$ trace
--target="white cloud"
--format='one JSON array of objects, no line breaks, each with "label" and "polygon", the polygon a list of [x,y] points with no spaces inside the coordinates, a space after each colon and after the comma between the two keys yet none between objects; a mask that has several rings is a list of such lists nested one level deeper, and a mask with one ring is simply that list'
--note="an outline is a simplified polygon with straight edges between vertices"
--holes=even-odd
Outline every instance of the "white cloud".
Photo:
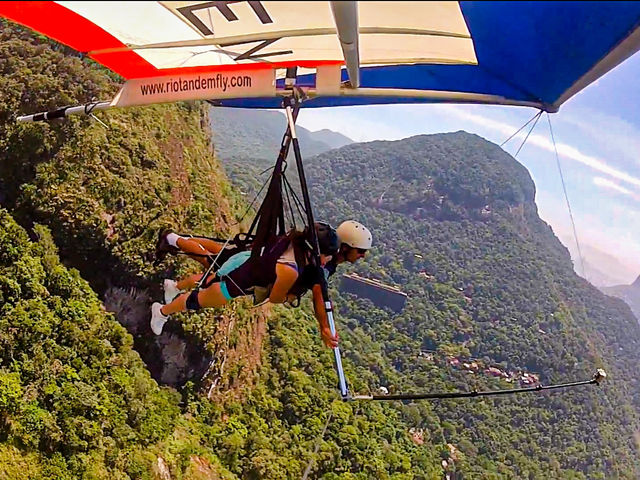
[{"label": "white cloud", "polygon": [[608,179],[601,177],[593,177],[593,183],[597,186],[603,188],[612,190],[630,197],[637,201],[640,201],[640,196],[629,190]]},{"label": "white cloud", "polygon": [[434,109],[439,110],[444,114],[452,115],[466,121],[469,121],[478,125],[500,133],[506,137],[514,133],[518,127],[514,127],[509,124],[491,119],[483,115],[480,115],[469,112],[466,108],[462,107],[445,105],[439,105],[434,107]]},{"label": "white cloud", "polygon": [[622,161],[640,166],[640,159],[638,155],[640,151],[640,130],[633,124],[617,117],[582,107],[562,116],[562,122],[570,125],[580,131],[580,136],[592,140],[599,147],[614,155]]},{"label": "white cloud", "polygon": [[[583,153],[578,149],[568,144],[556,142],[557,150],[559,156],[578,162],[594,170],[610,176],[616,179],[635,186],[640,187],[640,178],[634,176],[626,172],[620,170],[593,156]],[[519,128],[506,123],[490,119],[484,116],[471,113],[461,108],[450,108],[448,111],[462,119],[469,121],[501,133],[508,137]],[[553,142],[547,137],[537,134],[531,134],[526,142],[547,151],[555,154]],[[527,133],[523,131],[513,138],[525,139]],[[547,123],[545,118],[544,122]]]}]

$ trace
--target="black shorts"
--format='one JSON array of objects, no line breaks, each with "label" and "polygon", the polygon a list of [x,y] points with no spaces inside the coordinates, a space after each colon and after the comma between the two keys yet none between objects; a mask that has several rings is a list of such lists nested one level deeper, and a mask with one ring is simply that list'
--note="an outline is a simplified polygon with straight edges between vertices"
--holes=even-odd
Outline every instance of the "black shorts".
[{"label": "black shorts", "polygon": [[221,285],[221,290],[226,299],[228,300],[242,296],[248,295],[251,293],[250,289],[256,285],[253,273],[253,267],[247,262],[238,268],[219,278]]}]

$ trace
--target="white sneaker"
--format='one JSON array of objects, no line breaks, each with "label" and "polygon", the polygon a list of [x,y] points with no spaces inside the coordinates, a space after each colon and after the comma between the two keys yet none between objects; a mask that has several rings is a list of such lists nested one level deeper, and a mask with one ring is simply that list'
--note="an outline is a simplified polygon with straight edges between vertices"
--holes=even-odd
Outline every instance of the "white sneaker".
[{"label": "white sneaker", "polygon": [[169,316],[166,316],[161,313],[162,304],[156,302],[151,305],[151,317],[150,326],[152,330],[155,335],[161,335],[163,327],[166,322],[169,318]]},{"label": "white sneaker", "polygon": [[168,304],[172,302],[176,296],[183,292],[179,289],[178,289],[176,281],[169,279],[165,279],[163,283],[164,297],[165,304]]}]

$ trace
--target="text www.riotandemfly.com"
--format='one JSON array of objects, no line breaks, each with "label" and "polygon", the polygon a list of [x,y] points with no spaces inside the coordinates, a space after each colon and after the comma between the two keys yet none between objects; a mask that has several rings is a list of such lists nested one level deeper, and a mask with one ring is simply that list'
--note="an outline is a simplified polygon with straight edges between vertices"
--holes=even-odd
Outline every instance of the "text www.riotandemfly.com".
[{"label": "text www.riotandemfly.com", "polygon": [[212,77],[201,77],[187,80],[183,79],[171,80],[163,82],[155,82],[140,85],[141,95],[150,95],[166,93],[173,93],[200,90],[220,90],[225,93],[228,88],[236,88],[240,87],[249,88],[252,86],[252,77],[244,75],[229,75],[217,74]]}]

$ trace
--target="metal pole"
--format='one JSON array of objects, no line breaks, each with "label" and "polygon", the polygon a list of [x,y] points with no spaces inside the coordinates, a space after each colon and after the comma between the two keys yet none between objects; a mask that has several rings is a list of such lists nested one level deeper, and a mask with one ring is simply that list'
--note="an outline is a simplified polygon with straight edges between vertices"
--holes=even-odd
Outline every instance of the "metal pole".
[{"label": "metal pole", "polygon": [[[311,242],[314,248],[314,258],[316,265],[320,265],[319,249],[316,232],[314,227],[315,223],[305,176],[299,144],[295,128],[295,122],[291,108],[297,106],[297,100],[291,96],[284,99],[285,110],[287,118],[293,146],[301,187],[311,238]],[[339,387],[343,399],[347,399],[349,396],[346,380],[343,370],[340,351],[339,347],[333,348],[337,373],[339,378]],[[336,330],[333,315],[332,305],[329,299],[326,280],[322,281],[322,294],[329,325],[332,335],[336,335]]]},{"label": "metal pole", "polygon": [[46,121],[60,118],[64,118],[70,115],[75,114],[91,115],[94,111],[105,110],[111,108],[111,102],[95,102],[84,105],[69,107],[64,107],[51,111],[16,117],[18,122],[27,122]]},{"label": "metal pole", "polygon": [[502,395],[531,392],[536,392],[546,390],[560,389],[573,387],[582,385],[593,384],[599,385],[607,376],[604,370],[598,369],[592,378],[589,380],[545,386],[541,385],[526,388],[502,390],[479,391],[463,392],[445,392],[422,394],[373,395],[357,395],[350,398],[353,400],[375,400],[382,401],[405,400],[440,399],[466,398],[473,397]]}]

